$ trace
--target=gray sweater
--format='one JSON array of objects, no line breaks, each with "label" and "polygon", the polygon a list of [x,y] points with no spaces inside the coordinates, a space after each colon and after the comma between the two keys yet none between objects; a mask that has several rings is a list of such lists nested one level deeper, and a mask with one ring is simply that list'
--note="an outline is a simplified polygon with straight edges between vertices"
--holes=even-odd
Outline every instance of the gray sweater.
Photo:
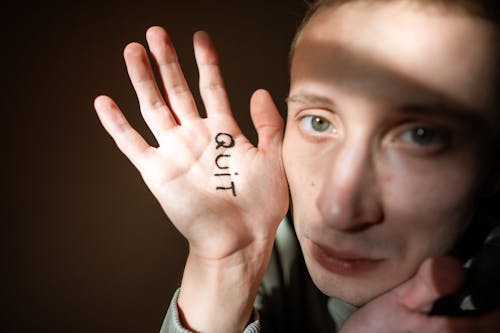
[{"label": "gray sweater", "polygon": [[[353,306],[337,299],[328,297],[320,292],[313,283],[306,268],[293,228],[286,218],[279,226],[275,243],[269,266],[264,277],[254,304],[254,315],[249,325],[245,328],[244,333],[269,332],[330,332],[338,332],[345,319],[357,309]],[[177,309],[178,290],[174,295],[161,329],[159,333],[187,333],[191,331],[182,327]]]}]

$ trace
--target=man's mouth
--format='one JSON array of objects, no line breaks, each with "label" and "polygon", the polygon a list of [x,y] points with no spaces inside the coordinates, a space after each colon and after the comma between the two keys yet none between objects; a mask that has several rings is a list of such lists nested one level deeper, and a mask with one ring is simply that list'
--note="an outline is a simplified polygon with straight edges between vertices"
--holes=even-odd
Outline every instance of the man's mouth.
[{"label": "man's mouth", "polygon": [[345,250],[332,248],[331,246],[324,246],[305,237],[306,248],[307,247],[314,260],[315,260],[325,269],[333,273],[343,275],[359,275],[367,273],[380,267],[384,259],[372,258],[355,251]]}]

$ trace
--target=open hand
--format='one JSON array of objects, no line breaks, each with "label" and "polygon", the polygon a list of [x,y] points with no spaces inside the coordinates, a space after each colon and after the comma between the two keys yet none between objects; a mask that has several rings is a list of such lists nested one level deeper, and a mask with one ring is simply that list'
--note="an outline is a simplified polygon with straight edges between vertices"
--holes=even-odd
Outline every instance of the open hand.
[{"label": "open hand", "polygon": [[142,115],[159,144],[158,148],[150,146],[139,133],[132,128],[114,101],[106,96],[98,96],[95,101],[95,108],[103,125],[121,150],[139,170],[145,182],[177,229],[189,240],[190,253],[211,260],[224,258],[247,247],[260,244],[267,249],[273,241],[276,228],[288,209],[288,190],[281,159],[281,151],[283,132],[283,122],[269,94],[263,90],[256,91],[251,100],[251,115],[259,137],[258,147],[253,146],[242,133],[233,117],[222,79],[214,46],[207,33],[198,31],[194,36],[194,48],[199,71],[200,91],[208,117],[201,118],[180,67],[174,47],[166,31],[159,27],[152,27],[147,32],[147,39],[150,51],[158,67],[162,82],[161,87],[156,84],[145,48],[137,43],[130,43],[123,51],[129,75],[138,97]]}]

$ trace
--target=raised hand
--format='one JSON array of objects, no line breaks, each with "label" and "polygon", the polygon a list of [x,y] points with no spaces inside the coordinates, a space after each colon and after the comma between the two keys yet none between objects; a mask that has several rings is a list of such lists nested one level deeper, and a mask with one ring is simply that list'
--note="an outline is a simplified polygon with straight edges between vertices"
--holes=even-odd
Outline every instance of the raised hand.
[{"label": "raised hand", "polygon": [[184,272],[178,304],[186,325],[202,331],[225,331],[240,330],[248,320],[255,294],[268,262],[277,226],[288,208],[288,189],[281,158],[283,122],[269,94],[263,90],[256,91],[251,98],[251,115],[259,137],[258,147],[253,146],[242,133],[233,117],[222,79],[214,46],[206,32],[197,32],[194,36],[194,49],[199,72],[199,87],[208,117],[201,118],[182,72],[173,46],[166,31],[159,27],[152,27],[147,32],[148,46],[161,74],[162,86],[157,86],[144,46],[133,42],[125,48],[124,55],[129,75],[138,97],[142,115],[160,146],[152,147],[130,125],[114,101],[105,95],[95,99],[95,108],[103,125],[121,150],[139,170],[144,180],[172,222],[189,242],[189,255]]},{"label": "raised hand", "polygon": [[143,117],[158,142],[160,147],[152,147],[129,124],[112,99],[100,95],[95,101],[95,108],[103,125],[121,150],[139,170],[146,183],[178,230],[190,241],[191,251],[212,259],[222,258],[260,238],[265,239],[274,237],[274,229],[286,211],[288,203],[287,187],[280,156],[283,127],[282,120],[268,93],[262,90],[254,93],[251,102],[251,114],[259,136],[259,144],[256,148],[244,137],[232,115],[213,44],[206,32],[197,32],[194,37],[195,54],[200,74],[200,90],[208,118],[201,118],[180,68],[174,48],[165,30],[159,27],[151,27],[146,34],[150,50],[158,66],[163,85],[158,88],[145,50],[140,44],[132,43],[125,48],[124,54],[129,75],[138,97]]},{"label": "raised hand", "polygon": [[463,281],[464,273],[459,262],[451,257],[437,257],[428,259],[423,263],[415,276],[400,286],[375,299],[356,312],[347,320],[342,328],[340,333],[355,333],[359,332],[382,333],[424,332],[429,333],[464,333],[468,332],[487,333],[500,332],[500,309],[480,316],[457,317],[429,314],[435,301],[444,296],[457,291]]}]

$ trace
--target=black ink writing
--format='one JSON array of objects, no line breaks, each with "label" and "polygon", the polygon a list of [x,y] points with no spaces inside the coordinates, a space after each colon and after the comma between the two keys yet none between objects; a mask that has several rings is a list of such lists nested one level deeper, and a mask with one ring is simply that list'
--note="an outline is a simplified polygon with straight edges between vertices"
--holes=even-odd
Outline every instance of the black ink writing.
[{"label": "black ink writing", "polygon": [[231,148],[234,147],[235,143],[234,139],[233,139],[232,135],[225,133],[218,133],[215,138],[216,145],[216,149],[218,149],[221,147],[227,148]]},{"label": "black ink writing", "polygon": [[[217,155],[214,162],[218,170],[221,170],[222,172],[213,174],[218,177],[231,177],[231,172],[229,171],[230,165],[230,161],[231,155],[226,153],[224,152]],[[228,149],[234,147],[235,143],[233,136],[229,134],[225,133],[218,133],[215,138],[216,150],[222,147]],[[236,192],[235,183],[231,179],[230,185],[226,186],[217,186],[215,190],[231,190],[232,195],[235,197],[237,196]],[[238,175],[238,172],[234,172],[234,175]]]},{"label": "black ink writing", "polygon": [[232,190],[233,197],[234,196],[236,196],[236,191],[234,186],[234,182],[232,180],[231,182],[231,186],[227,187],[216,187],[216,190]]},{"label": "black ink writing", "polygon": [[220,154],[216,157],[215,161],[216,165],[219,169],[227,169],[230,167],[227,165],[222,165],[221,167],[220,160],[223,158],[228,158],[232,156],[228,154]]}]

